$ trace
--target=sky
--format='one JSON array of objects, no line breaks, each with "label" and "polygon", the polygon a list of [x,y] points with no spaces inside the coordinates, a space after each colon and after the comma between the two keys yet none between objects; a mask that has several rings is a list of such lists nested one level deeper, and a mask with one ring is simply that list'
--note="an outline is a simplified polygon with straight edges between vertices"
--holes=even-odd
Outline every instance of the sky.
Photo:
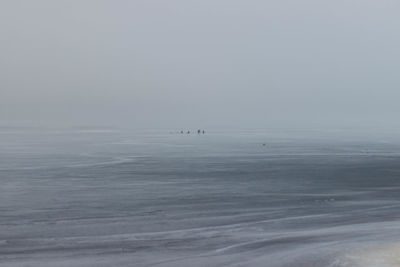
[{"label": "sky", "polygon": [[167,128],[171,129],[227,127],[244,128],[293,127],[398,127],[400,88],[400,5],[399,1],[371,0],[174,0],[34,0],[0,0],[0,124],[22,124],[130,126],[136,128]]}]

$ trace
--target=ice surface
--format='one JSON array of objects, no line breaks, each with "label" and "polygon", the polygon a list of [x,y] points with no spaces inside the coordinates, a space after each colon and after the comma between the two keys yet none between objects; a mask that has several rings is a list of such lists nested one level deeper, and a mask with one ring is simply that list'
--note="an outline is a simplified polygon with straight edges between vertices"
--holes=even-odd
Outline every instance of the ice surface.
[{"label": "ice surface", "polygon": [[398,210],[400,206],[400,178],[400,143],[393,139],[385,141],[338,138],[317,133],[301,133],[281,135],[274,132],[216,133],[209,132],[204,135],[157,134],[110,131],[76,131],[72,132],[23,131],[0,133],[0,266],[192,266],[298,266],[399,266],[400,224]]}]

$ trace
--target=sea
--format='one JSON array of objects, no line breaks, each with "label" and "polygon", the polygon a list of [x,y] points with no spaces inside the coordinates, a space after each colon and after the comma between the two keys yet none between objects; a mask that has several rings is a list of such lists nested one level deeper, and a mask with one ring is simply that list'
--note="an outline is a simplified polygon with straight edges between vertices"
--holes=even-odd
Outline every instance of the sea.
[{"label": "sea", "polygon": [[186,134],[187,129],[157,130],[142,130],[99,128],[0,127],[0,267],[30,266],[45,267],[127,266],[192,267],[233,266],[254,267],[370,267],[400,266],[400,130],[376,129],[291,129],[221,130],[205,129],[205,133],[197,134],[197,128]]}]

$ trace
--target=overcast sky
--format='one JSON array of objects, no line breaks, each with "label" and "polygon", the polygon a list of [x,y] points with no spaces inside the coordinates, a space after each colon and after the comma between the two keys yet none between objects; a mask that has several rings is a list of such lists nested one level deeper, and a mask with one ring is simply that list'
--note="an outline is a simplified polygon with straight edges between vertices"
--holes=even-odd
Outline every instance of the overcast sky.
[{"label": "overcast sky", "polygon": [[259,127],[282,126],[288,127],[335,126],[400,126],[400,5],[399,1],[369,0],[177,0],[115,0],[111,1],[91,0],[0,0],[0,123],[34,123],[96,125],[128,125],[132,127],[180,128],[201,127]]}]

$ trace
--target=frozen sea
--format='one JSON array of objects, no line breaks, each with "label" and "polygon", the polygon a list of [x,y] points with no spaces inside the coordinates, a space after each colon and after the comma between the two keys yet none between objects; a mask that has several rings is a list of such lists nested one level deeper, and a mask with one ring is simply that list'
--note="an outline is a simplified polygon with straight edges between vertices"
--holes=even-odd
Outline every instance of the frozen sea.
[{"label": "frozen sea", "polygon": [[0,131],[0,267],[33,266],[44,267],[97,266],[147,266],[190,267],[237,266],[275,267],[400,266],[400,168],[400,131],[374,132],[345,130],[318,131],[309,130],[208,131],[203,135],[170,133],[166,131],[135,131],[106,129],[55,129],[3,127]]}]

